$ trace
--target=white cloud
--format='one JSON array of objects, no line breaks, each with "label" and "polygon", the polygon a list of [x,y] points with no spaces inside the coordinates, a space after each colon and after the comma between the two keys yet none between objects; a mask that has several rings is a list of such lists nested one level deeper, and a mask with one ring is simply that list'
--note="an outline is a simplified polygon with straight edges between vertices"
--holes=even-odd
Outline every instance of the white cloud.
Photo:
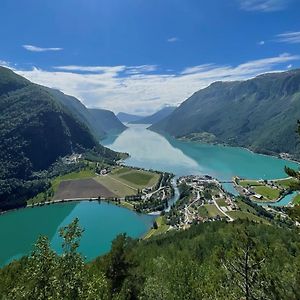
[{"label": "white cloud", "polygon": [[290,69],[294,66],[291,64],[290,64],[286,67],[289,69]]},{"label": "white cloud", "polygon": [[290,1],[288,0],[239,0],[241,9],[248,11],[255,11],[268,12],[277,11],[285,9]]},{"label": "white cloud", "polygon": [[258,43],[261,47],[262,46],[265,44],[265,40],[264,42],[263,40]]},{"label": "white cloud", "polygon": [[126,74],[138,74],[152,72],[156,71],[158,68],[158,66],[156,65],[140,65],[142,66],[137,66],[127,67]]},{"label": "white cloud", "polygon": [[39,52],[56,51],[60,51],[64,49],[62,48],[54,47],[48,48],[44,48],[32,45],[22,45],[23,48],[29,51],[34,52]]},{"label": "white cloud", "polygon": [[0,66],[5,67],[9,67],[10,66],[9,62],[2,60],[0,60]]},{"label": "white cloud", "polygon": [[296,32],[289,32],[283,33],[276,35],[276,41],[279,42],[287,43],[292,44],[300,43],[300,31]]},{"label": "white cloud", "polygon": [[177,37],[171,37],[167,39],[167,42],[172,43],[180,41],[179,40],[179,38]]},{"label": "white cloud", "polygon": [[130,66],[96,67],[102,72],[82,73],[82,67],[76,69],[67,66],[53,71],[48,71],[35,68],[31,70],[19,70],[17,73],[36,83],[59,89],[82,100],[84,104],[90,107],[100,107],[109,109],[118,112],[118,111],[151,113],[166,104],[173,105],[179,104],[195,92],[207,86],[215,81],[241,80],[251,78],[259,74],[270,71],[286,69],[287,64],[300,59],[300,56],[292,55],[285,53],[278,56],[246,62],[237,66],[208,64],[201,65],[188,68],[179,73],[172,73],[166,72],[158,74],[148,73],[128,74],[127,72],[133,69],[146,70],[149,68],[142,66]]}]

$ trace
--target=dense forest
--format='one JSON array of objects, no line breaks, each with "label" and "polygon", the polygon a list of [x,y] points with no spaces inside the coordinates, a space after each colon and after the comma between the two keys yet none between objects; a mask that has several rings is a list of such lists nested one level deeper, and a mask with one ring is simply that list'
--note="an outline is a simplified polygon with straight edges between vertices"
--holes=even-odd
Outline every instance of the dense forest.
[{"label": "dense forest", "polygon": [[299,158],[300,146],[296,138],[295,126],[300,114],[300,70],[292,70],[285,72],[265,74],[245,81],[223,82],[215,82],[208,87],[195,93],[185,101],[168,117],[152,126],[151,130],[162,131],[177,137],[184,137],[218,143],[225,143],[230,145],[246,147],[254,151],[268,154],[289,153]]},{"label": "dense forest", "polygon": [[297,230],[287,229],[244,221],[230,223],[222,222],[209,222],[193,226],[187,231],[175,231],[147,240],[134,240],[124,235],[120,235],[113,241],[110,252],[89,263],[85,262],[78,249],[82,232],[77,219],[60,231],[62,242],[62,254],[58,255],[50,248],[48,238],[40,237],[31,255],[8,265],[0,271],[0,293],[3,299],[147,299],[173,300],[196,299],[282,299],[295,300],[300,298],[300,237]]},{"label": "dense forest", "polygon": [[119,157],[116,153],[99,145],[94,135],[86,124],[79,119],[71,110],[55,97],[55,93],[46,88],[32,83],[6,68],[0,67],[0,141],[0,211],[25,205],[25,200],[46,189],[48,185],[47,179],[41,176],[41,171],[46,170],[61,157],[77,152],[83,153],[92,148],[104,159],[112,161]]}]

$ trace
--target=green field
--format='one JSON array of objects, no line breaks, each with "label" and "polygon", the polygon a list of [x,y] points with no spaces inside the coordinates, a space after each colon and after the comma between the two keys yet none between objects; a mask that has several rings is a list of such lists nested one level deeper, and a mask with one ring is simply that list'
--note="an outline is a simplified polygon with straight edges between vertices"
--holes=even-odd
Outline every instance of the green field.
[{"label": "green field", "polygon": [[83,179],[87,178],[91,178],[95,177],[95,173],[94,169],[85,169],[87,170],[82,170],[79,172],[74,172],[60,176],[56,177],[53,181],[52,179],[52,186],[54,190],[55,191],[56,191],[60,183],[61,182],[65,180]]},{"label": "green field", "polygon": [[257,181],[253,180],[240,180],[239,179],[238,184],[243,187],[252,186],[262,186],[263,184]]},{"label": "green field", "polygon": [[215,217],[219,215],[221,217],[225,216],[218,210],[218,208],[213,204],[206,204],[203,206],[207,209],[208,213],[208,216],[211,217]]},{"label": "green field", "polygon": [[113,175],[118,175],[126,173],[131,171],[132,169],[128,167],[120,167],[115,169],[110,173]]},{"label": "green field", "polygon": [[139,172],[135,171],[137,172],[130,172],[120,176],[120,179],[124,179],[124,180],[139,186],[147,186],[152,178],[153,178],[153,175]]},{"label": "green field", "polygon": [[95,178],[95,179],[119,197],[129,196],[137,194],[138,190],[142,190],[143,188],[150,187],[157,184],[160,177],[160,174],[153,172],[141,170],[125,167],[120,167],[115,169],[110,173],[104,176],[99,176]]},{"label": "green field", "polygon": [[[60,176],[59,176],[55,178],[51,181],[51,186],[53,190],[54,194],[56,192],[60,183],[65,180],[70,180],[79,179],[92,178],[96,175],[94,169],[86,168],[88,169],[82,170],[79,172],[74,172]],[[45,199],[45,193],[40,193],[33,198],[32,198],[27,201],[27,204],[32,204],[44,202],[46,200],[52,200],[50,199]]]},{"label": "green field", "polygon": [[258,194],[262,195],[266,201],[267,200],[273,201],[278,199],[280,195],[280,191],[278,189],[274,189],[267,186],[256,186],[252,188],[254,189],[254,191]]},{"label": "green field", "polygon": [[[92,178],[100,183],[118,197],[122,198],[126,196],[136,195],[138,192],[138,190],[155,185],[158,183],[160,176],[161,175],[154,172],[139,170],[133,168],[125,167],[118,167],[112,170],[112,172],[107,175],[103,176],[96,176],[95,171],[93,165],[79,172],[74,172],[54,178],[51,182],[51,188],[54,194],[56,192],[61,182],[68,180],[81,179]],[[28,204],[40,203],[46,200],[48,201],[52,199],[52,197],[44,193],[40,193],[35,197],[27,201]]]},{"label": "green field", "polygon": [[237,201],[238,206],[241,210],[245,212],[249,212],[253,214],[256,214],[256,210],[252,207],[239,199]]},{"label": "green field", "polygon": [[129,186],[124,184],[121,182],[114,179],[114,177],[106,175],[107,176],[99,176],[94,179],[104,186],[112,192],[119,197],[122,197],[129,196],[137,194],[137,189],[129,187]]},{"label": "green field", "polygon": [[264,219],[258,216],[248,212],[242,211],[238,211],[239,210],[235,211],[231,211],[226,213],[235,220],[238,219],[247,219],[251,221],[260,222],[262,222],[268,224],[268,222]]},{"label": "green field", "polygon": [[291,187],[291,185],[298,183],[298,180],[294,178],[285,178],[287,179],[277,180],[273,182],[275,183],[283,188],[285,188],[286,189]]},{"label": "green field", "polygon": [[153,236],[159,235],[167,232],[170,226],[166,224],[165,219],[163,216],[160,216],[155,220],[158,226],[157,230],[152,228],[144,237],[144,239],[147,239]]},{"label": "green field", "polygon": [[199,215],[203,218],[209,217],[209,214],[207,208],[205,206],[201,206],[198,210]]},{"label": "green field", "polygon": [[224,206],[222,207],[227,206],[229,205],[225,202],[225,199],[220,199],[216,200],[216,201],[219,206]]},{"label": "green field", "polygon": [[300,194],[296,195],[293,199],[293,204],[298,205],[300,205]]}]

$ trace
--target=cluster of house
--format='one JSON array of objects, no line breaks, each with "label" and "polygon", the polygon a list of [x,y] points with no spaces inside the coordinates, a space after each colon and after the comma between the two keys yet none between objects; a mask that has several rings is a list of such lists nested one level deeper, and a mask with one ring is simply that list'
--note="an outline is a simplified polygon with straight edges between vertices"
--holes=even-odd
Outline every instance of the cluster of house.
[{"label": "cluster of house", "polygon": [[[239,209],[238,207],[231,197],[223,190],[222,186],[219,181],[212,177],[208,175],[191,175],[187,176],[181,177],[178,180],[178,184],[185,184],[193,188],[191,192],[191,197],[188,198],[188,202],[179,210],[181,216],[178,223],[172,227],[179,228],[188,228],[192,223],[196,223],[214,221],[220,220],[222,218],[227,217],[226,212]],[[199,213],[199,209],[207,204],[214,205],[220,212],[220,214],[213,215],[209,216],[204,216]],[[217,203],[220,199],[225,200],[221,202],[226,203],[226,207],[225,205],[219,207]]]},{"label": "cluster of house", "polygon": [[[242,194],[254,200],[262,200],[264,199],[263,195],[257,193],[252,186],[247,186],[249,187],[241,187],[241,190]],[[275,183],[274,181],[270,180],[260,180],[257,182],[265,186],[269,187],[273,189],[283,190],[283,188]]]},{"label": "cluster of house", "polygon": [[102,167],[101,169],[101,165],[98,163],[97,162],[96,169],[96,173],[99,175],[103,176],[109,174],[111,171],[111,169],[107,167]]},{"label": "cluster of house", "polygon": [[77,154],[75,153],[69,156],[65,156],[67,157],[62,158],[63,163],[68,164],[78,163],[82,157],[82,154]]}]

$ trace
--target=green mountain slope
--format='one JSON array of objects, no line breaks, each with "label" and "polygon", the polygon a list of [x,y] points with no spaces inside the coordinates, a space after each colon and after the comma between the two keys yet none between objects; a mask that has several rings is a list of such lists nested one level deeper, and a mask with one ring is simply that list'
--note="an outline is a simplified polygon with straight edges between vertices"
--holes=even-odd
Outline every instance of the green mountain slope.
[{"label": "green mountain slope", "polygon": [[106,132],[113,132],[122,131],[126,129],[126,126],[117,118],[113,112],[108,110],[102,109],[88,109],[89,113],[93,116],[94,124],[96,124]]},{"label": "green mountain slope", "polygon": [[162,120],[170,115],[176,108],[177,107],[173,107],[169,106],[161,109],[153,114],[131,122],[129,123],[136,124],[154,124]]},{"label": "green mountain slope", "polygon": [[31,196],[45,187],[45,182],[34,176],[34,172],[47,169],[52,164],[59,158],[85,149],[98,148],[98,153],[104,157],[106,156],[110,159],[117,156],[116,153],[99,145],[93,134],[81,119],[76,117],[76,113],[65,105],[56,96],[57,92],[52,92],[47,88],[34,84],[12,72],[11,70],[1,67],[0,72],[0,182],[0,207],[14,207],[16,203],[23,204],[25,196]]},{"label": "green mountain slope", "polygon": [[102,126],[100,126],[99,122],[96,122],[88,109],[76,98],[72,96],[67,95],[58,90],[50,89],[48,89],[51,94],[55,97],[55,99],[68,108],[73,115],[83,123],[87,126],[97,139],[100,139],[102,138],[107,134]]},{"label": "green mountain slope", "polygon": [[277,153],[286,152],[297,155],[300,149],[296,132],[296,124],[300,116],[300,70],[294,70],[286,72],[266,74],[246,81],[230,82],[215,82],[208,87],[197,92],[184,102],[168,117],[149,128],[153,130],[166,132],[174,136],[179,137],[194,133],[206,135],[207,133],[218,142],[224,142],[231,145],[243,146],[258,152],[269,153]]}]

